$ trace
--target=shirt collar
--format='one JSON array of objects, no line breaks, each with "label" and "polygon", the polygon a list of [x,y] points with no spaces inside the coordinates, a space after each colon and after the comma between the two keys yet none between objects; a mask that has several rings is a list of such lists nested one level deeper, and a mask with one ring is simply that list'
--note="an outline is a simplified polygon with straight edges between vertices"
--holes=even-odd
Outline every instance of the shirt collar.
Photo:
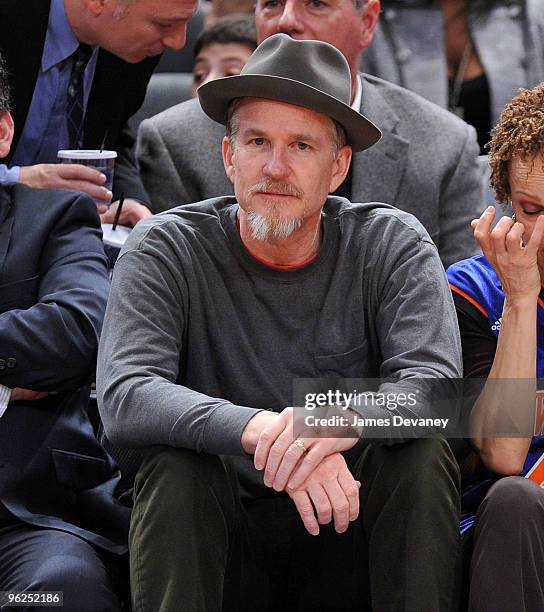
[{"label": "shirt collar", "polygon": [[356,82],[356,91],[354,99],[351,105],[352,109],[359,113],[361,108],[362,96],[362,82],[360,74],[358,72]]},{"label": "shirt collar", "polygon": [[41,67],[44,72],[68,58],[75,52],[80,44],[72,30],[65,11],[64,0],[52,0],[50,9],[48,26],[42,59]]}]

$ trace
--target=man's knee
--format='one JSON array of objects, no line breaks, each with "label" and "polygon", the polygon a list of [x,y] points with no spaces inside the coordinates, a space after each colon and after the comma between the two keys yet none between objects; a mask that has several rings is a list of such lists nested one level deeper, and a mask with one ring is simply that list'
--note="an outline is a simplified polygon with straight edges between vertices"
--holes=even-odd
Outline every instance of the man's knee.
[{"label": "man's knee", "polygon": [[106,612],[120,611],[120,602],[114,590],[114,584],[105,567],[94,551],[89,550],[89,554],[80,551],[77,556],[60,554],[51,556],[35,571],[27,588],[31,591],[61,591],[63,595],[63,606],[65,610],[83,612],[95,612],[99,610]]},{"label": "man's knee", "polygon": [[510,476],[502,478],[492,486],[481,505],[479,515],[484,513],[488,517],[496,517],[502,521],[506,516],[508,521],[516,523],[518,519],[523,522],[528,522],[531,517],[538,516],[544,517],[544,496],[541,488],[529,479],[519,476]]},{"label": "man's knee", "polygon": [[376,470],[380,482],[391,480],[394,484],[401,482],[412,489],[433,488],[445,483],[460,490],[459,470],[452,452],[447,442],[441,438],[425,438],[411,440],[401,444],[390,446],[376,446],[369,448],[367,452],[371,454],[372,469]]},{"label": "man's knee", "polygon": [[218,512],[228,517],[229,523],[235,514],[236,498],[236,482],[232,475],[232,470],[222,458],[216,455],[200,454],[190,450],[162,446],[152,448],[146,457],[136,477],[134,491],[134,507],[131,523],[131,538],[138,524],[156,523],[164,526],[179,522],[182,515],[189,524],[199,521],[201,517],[194,515],[196,507],[211,513]]},{"label": "man's knee", "polygon": [[432,482],[433,479],[444,477],[452,478],[457,482],[459,478],[459,473],[457,464],[452,451],[446,440],[442,438],[428,438],[414,440],[407,443],[405,460],[406,464],[406,472],[413,478],[425,478]]},{"label": "man's knee", "polygon": [[135,480],[135,496],[136,498],[143,487],[151,485],[170,495],[177,496],[182,484],[196,482],[213,483],[226,470],[220,457],[214,455],[200,454],[194,451],[163,446],[157,446],[150,449],[144,460]]}]

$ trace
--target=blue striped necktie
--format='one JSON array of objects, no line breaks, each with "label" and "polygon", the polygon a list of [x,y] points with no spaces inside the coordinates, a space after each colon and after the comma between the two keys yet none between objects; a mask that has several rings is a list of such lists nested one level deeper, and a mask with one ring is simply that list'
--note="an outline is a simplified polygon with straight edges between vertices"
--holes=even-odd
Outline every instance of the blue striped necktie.
[{"label": "blue striped necktie", "polygon": [[72,68],[67,92],[66,115],[70,145],[70,149],[81,149],[83,141],[84,101],[84,73],[89,60],[92,54],[92,48],[88,45],[81,43],[72,56]]}]

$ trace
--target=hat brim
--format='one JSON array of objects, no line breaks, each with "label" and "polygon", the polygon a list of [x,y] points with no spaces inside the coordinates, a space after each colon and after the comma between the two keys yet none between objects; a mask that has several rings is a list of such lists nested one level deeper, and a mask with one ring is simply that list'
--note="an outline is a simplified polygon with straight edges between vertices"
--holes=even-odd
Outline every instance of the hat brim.
[{"label": "hat brim", "polygon": [[324,114],[334,119],[343,126],[346,131],[348,143],[355,151],[363,151],[377,142],[381,136],[381,131],[368,119],[340,100],[302,82],[282,77],[267,75],[255,75],[248,74],[220,78],[202,85],[198,90],[198,96],[203,110],[213,121],[226,125],[228,107],[233,99],[241,97],[253,97],[281,101],[304,107]]}]

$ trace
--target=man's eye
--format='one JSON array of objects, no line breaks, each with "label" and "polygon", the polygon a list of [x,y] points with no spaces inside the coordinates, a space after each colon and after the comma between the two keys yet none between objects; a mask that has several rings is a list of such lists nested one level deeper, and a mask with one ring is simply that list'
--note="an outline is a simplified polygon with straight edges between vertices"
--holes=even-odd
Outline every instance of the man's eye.
[{"label": "man's eye", "polygon": [[264,0],[266,1],[262,2],[261,7],[263,9],[273,9],[277,8],[280,4],[278,0]]},{"label": "man's eye", "polygon": [[542,210],[544,209],[531,210],[533,209],[522,209],[524,214],[530,216],[534,216],[539,214],[544,211]]},{"label": "man's eye", "polygon": [[309,5],[313,8],[322,8],[326,6],[326,3],[322,2],[322,0],[310,0],[309,3]]},{"label": "man's eye", "polygon": [[297,148],[302,151],[308,150],[310,147],[307,143],[303,142],[297,142]]},{"label": "man's eye", "polygon": [[253,138],[251,142],[256,145],[258,146],[262,146],[265,142],[264,138],[257,137],[259,138]]}]

